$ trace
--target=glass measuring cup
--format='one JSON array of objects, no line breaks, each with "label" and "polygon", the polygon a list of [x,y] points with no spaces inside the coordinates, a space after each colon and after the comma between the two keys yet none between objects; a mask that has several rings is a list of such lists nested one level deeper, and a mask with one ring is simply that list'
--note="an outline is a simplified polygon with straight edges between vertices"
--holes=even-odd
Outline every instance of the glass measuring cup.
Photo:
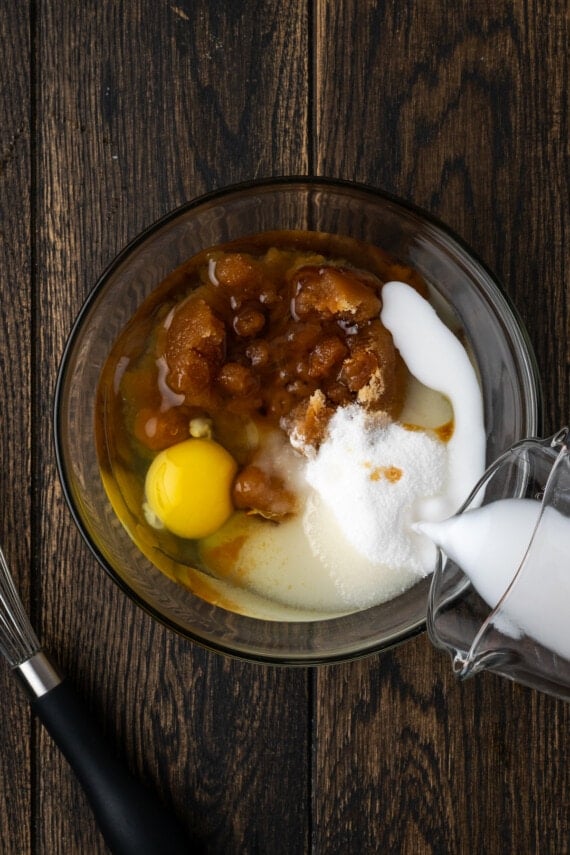
[{"label": "glass measuring cup", "polygon": [[564,428],[547,440],[529,439],[517,443],[490,466],[457,514],[449,520],[439,523],[421,524],[417,527],[439,545],[437,564],[432,581],[428,603],[427,625],[430,638],[435,645],[450,652],[455,673],[461,680],[486,669],[513,680],[566,699],[570,699],[570,429]]}]

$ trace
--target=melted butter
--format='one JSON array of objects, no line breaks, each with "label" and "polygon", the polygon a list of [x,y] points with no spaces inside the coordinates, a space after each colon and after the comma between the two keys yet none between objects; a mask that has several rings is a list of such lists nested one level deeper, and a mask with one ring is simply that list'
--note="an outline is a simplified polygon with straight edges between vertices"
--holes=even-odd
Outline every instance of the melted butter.
[{"label": "melted butter", "polygon": [[[221,540],[213,535],[214,542],[203,545],[201,552],[203,561],[215,574],[219,578],[241,585],[247,584],[247,573],[239,560],[240,554],[248,539],[247,524],[241,521],[242,514],[238,516],[244,531]],[[234,528],[235,520],[229,530]]]},{"label": "melted butter", "polygon": [[403,423],[402,425],[406,430],[414,432],[427,431],[435,434],[440,441],[444,443],[449,442],[453,435],[454,431],[454,420],[452,419],[445,423],[429,428],[423,425],[419,424]]},{"label": "melted butter", "polygon": [[438,437],[442,442],[449,442],[453,435],[454,431],[454,420],[450,420],[450,421],[435,428],[434,430]]},{"label": "melted butter", "polygon": [[242,609],[236,600],[225,595],[215,580],[209,580],[206,576],[192,568],[188,568],[186,575],[180,574],[177,577],[177,581],[189,589],[192,593],[211,604],[234,612],[241,613]]},{"label": "melted butter", "polygon": [[399,467],[393,466],[388,466],[384,467],[381,467],[374,470],[370,477],[374,482],[383,478],[391,483],[395,483],[401,479],[403,472]]}]

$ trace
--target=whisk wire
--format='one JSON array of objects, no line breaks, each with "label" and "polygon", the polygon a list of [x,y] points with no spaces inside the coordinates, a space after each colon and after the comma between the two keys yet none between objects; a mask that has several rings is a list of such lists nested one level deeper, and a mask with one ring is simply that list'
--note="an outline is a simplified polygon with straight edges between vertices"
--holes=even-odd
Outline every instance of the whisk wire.
[{"label": "whisk wire", "polygon": [[0,650],[13,669],[30,658],[41,649],[40,643],[32,627],[15,586],[6,560],[3,552],[0,547]]}]

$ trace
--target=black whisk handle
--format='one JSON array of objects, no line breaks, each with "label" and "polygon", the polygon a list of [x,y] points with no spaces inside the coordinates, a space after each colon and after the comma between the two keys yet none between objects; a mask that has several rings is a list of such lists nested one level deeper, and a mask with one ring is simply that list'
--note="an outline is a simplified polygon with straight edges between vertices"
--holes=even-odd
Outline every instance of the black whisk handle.
[{"label": "black whisk handle", "polygon": [[191,855],[200,851],[175,816],[168,812],[154,796],[136,780],[111,752],[69,684],[65,680],[53,689],[32,702],[32,707],[72,767],[86,794],[108,847],[114,855]]}]

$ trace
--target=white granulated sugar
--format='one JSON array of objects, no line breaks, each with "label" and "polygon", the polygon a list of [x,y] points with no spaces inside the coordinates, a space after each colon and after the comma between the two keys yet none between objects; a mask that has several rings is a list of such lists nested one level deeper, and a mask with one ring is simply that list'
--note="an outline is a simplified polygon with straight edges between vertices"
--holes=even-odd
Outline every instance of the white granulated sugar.
[{"label": "white granulated sugar", "polygon": [[358,405],[338,409],[330,422],[327,438],[316,455],[306,466],[306,480],[318,495],[318,501],[330,511],[340,534],[367,563],[367,573],[346,561],[336,561],[333,555],[323,556],[323,544],[315,536],[319,526],[314,525],[315,503],[309,504],[305,516],[305,530],[315,549],[329,566],[343,592],[362,603],[369,598],[376,599],[380,588],[393,595],[410,584],[410,577],[419,578],[427,572],[418,543],[419,539],[409,525],[419,518],[421,501],[437,495],[444,490],[447,474],[447,452],[445,444],[422,430],[410,431],[396,423],[389,423],[369,415]]},{"label": "white granulated sugar", "polygon": [[[393,568],[373,562],[356,552],[341,530],[332,511],[314,491],[308,498],[302,522],[306,538],[317,561],[317,566],[322,567],[334,586],[337,594],[338,604],[337,608],[362,609],[391,599],[402,593],[418,581],[418,574],[409,566]],[[313,573],[321,585],[320,577]]]}]

